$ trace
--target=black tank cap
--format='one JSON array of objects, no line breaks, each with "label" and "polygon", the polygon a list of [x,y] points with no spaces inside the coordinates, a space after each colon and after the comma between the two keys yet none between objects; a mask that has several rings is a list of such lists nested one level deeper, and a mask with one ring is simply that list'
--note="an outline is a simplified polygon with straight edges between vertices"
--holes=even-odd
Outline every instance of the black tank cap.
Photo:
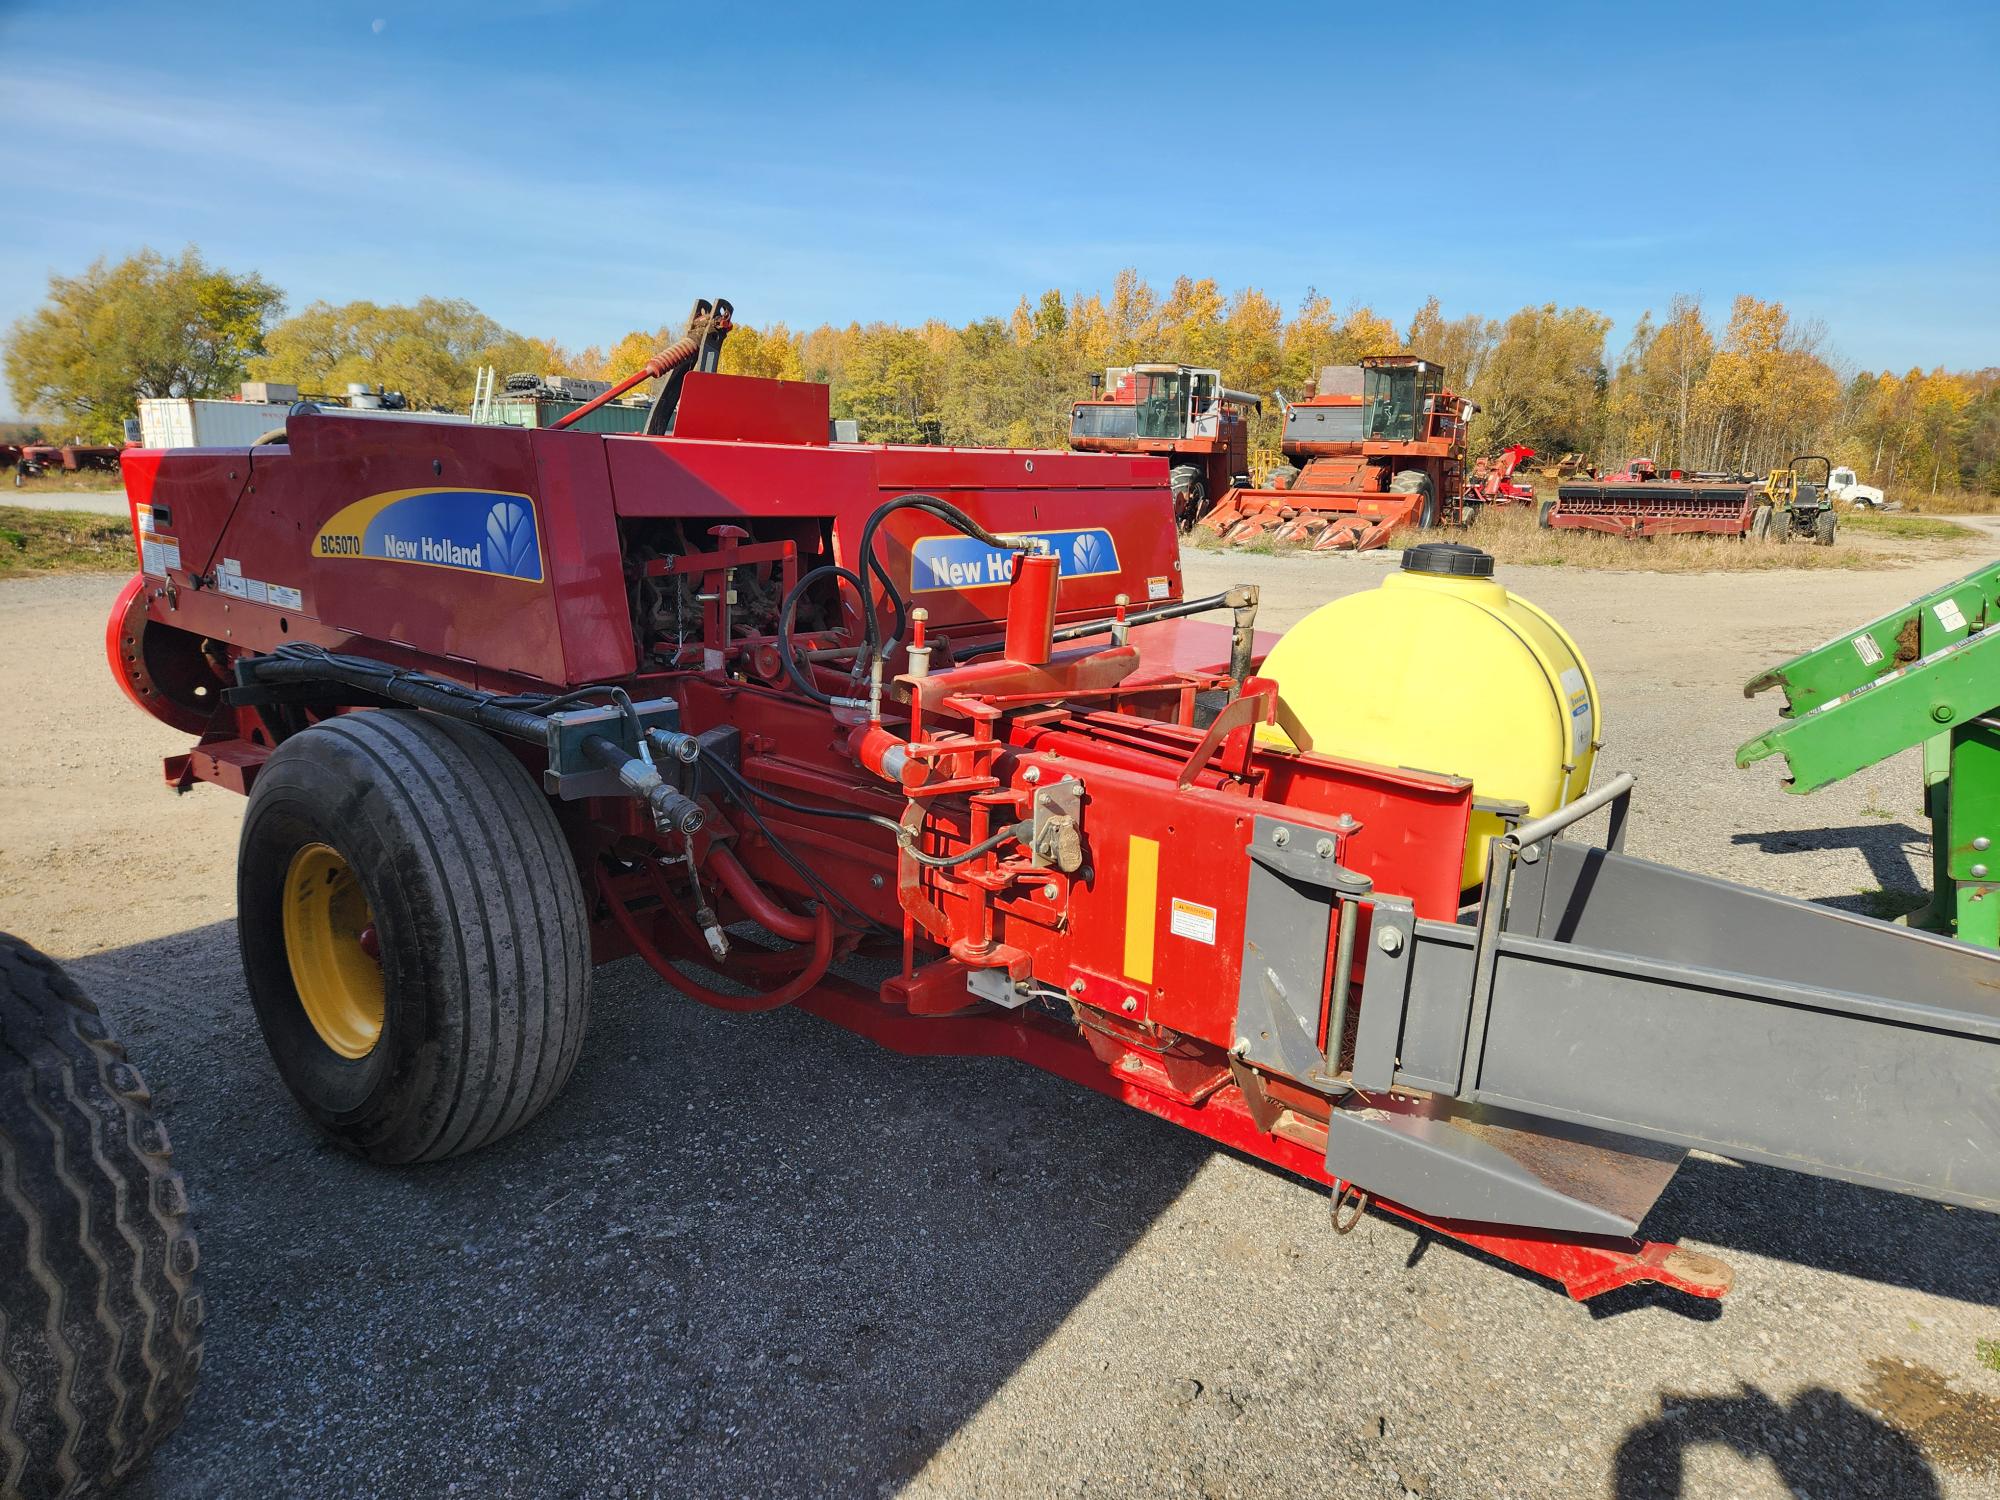
[{"label": "black tank cap", "polygon": [[1406,549],[1402,555],[1401,570],[1432,575],[1485,578],[1494,576],[1494,558],[1482,549],[1466,544],[1450,542],[1426,542]]}]

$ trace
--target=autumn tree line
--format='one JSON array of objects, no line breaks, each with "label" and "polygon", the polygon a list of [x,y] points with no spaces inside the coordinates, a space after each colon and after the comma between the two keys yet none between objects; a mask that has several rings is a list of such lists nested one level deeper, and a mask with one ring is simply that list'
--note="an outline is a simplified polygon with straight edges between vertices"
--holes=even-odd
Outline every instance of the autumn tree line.
[{"label": "autumn tree line", "polygon": [[[865,440],[1060,448],[1071,405],[1105,367],[1153,360],[1219,368],[1228,386],[1295,398],[1307,392],[1319,368],[1379,353],[1413,352],[1443,365],[1447,383],[1479,404],[1471,435],[1475,455],[1518,441],[1551,456],[1573,451],[1607,464],[1644,454],[1668,468],[1761,472],[1800,452],[1825,452],[1888,489],[2000,494],[2000,369],[1858,372],[1830,356],[1824,328],[1792,317],[1782,304],[1740,295],[1723,314],[1686,295],[1641,318],[1622,349],[1607,348],[1611,319],[1587,307],[1529,306],[1499,321],[1475,314],[1448,319],[1434,297],[1401,327],[1364,304],[1341,307],[1314,291],[1289,311],[1257,288],[1225,292],[1215,279],[1180,277],[1163,294],[1129,269],[1105,292],[1025,296],[1010,314],[955,323],[738,326],[723,349],[726,372],[827,382],[835,416],[854,419]],[[608,347],[574,349],[507,329],[463,299],[426,298],[409,305],[314,302],[285,317],[283,293],[260,277],[210,266],[192,247],[173,259],[150,251],[51,280],[47,302],[14,325],[4,344],[5,371],[14,396],[56,434],[113,442],[140,395],[230,395],[243,377],[289,381],[310,392],[340,394],[351,381],[400,391],[417,407],[465,410],[479,368],[621,379],[682,331],[676,325],[634,330]],[[1253,458],[1277,458],[1278,404],[1270,399],[1253,425]]]}]

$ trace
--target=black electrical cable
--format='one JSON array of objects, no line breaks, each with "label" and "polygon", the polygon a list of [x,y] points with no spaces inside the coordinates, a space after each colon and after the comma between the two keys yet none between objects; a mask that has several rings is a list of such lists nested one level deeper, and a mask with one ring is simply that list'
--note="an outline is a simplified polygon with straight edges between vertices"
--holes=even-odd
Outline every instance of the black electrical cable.
[{"label": "black electrical cable", "polygon": [[793,638],[797,609],[807,587],[822,576],[830,575],[849,583],[854,589],[859,600],[869,656],[873,656],[879,649],[879,625],[869,604],[865,581],[851,569],[827,563],[810,570],[796,582],[783,601],[778,621],[777,634],[781,661],[793,686],[806,696],[829,706],[836,706],[834,699],[816,686],[796,662]]}]

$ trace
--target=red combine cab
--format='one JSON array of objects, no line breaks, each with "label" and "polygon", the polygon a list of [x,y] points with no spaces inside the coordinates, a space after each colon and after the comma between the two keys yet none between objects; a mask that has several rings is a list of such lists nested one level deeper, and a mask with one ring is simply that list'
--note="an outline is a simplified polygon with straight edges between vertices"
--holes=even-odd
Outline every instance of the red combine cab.
[{"label": "red combine cab", "polygon": [[1282,450],[1297,469],[1290,482],[1260,489],[1240,487],[1229,492],[1199,524],[1232,544],[1261,538],[1314,550],[1367,550],[1381,546],[1400,528],[1426,528],[1462,518],[1466,498],[1463,459],[1471,404],[1444,388],[1442,367],[1413,355],[1392,355],[1367,358],[1358,365],[1323,369],[1311,395],[1287,407]]},{"label": "red combine cab", "polygon": [[1223,386],[1219,370],[1167,364],[1145,364],[1106,370],[1103,397],[1073,404],[1069,446],[1076,452],[1142,454],[1166,458],[1178,527],[1187,531],[1215,499],[1233,486],[1249,484],[1246,410],[1261,411],[1261,397]]},{"label": "red combine cab", "polygon": [[[563,1085],[586,1042],[593,965],[635,953],[686,1001],[741,1013],[794,1006],[900,1052],[1030,1063],[1333,1189],[1346,1228],[1373,1202],[1591,1296],[1640,1280],[1721,1296],[1727,1268],[1636,1231],[1689,1147],[1989,1209],[2000,1208],[2000,954],[1624,855],[1630,775],[1589,786],[1601,733],[1597,692],[1569,637],[1492,577],[1492,558],[1453,543],[1413,547],[1379,590],[1335,600],[1273,644],[1256,636],[1254,588],[1186,598],[1161,459],[829,443],[825,387],[712,373],[725,320],[702,305],[688,339],[655,357],[664,384],[646,435],[289,416],[281,441],[241,449],[131,450],[123,466],[141,564],[107,624],[111,672],[133,702],[190,737],[165,779],[248,794],[239,846],[238,925],[248,991],[275,1065],[308,1118],[355,1153],[390,1163],[468,1152],[528,1124]],[[1386,361],[1362,456],[1443,476],[1460,409]],[[1608,848],[1559,836],[1608,808]],[[852,1109],[833,1064],[811,1109]],[[1538,791],[1494,780],[1523,763]]]}]

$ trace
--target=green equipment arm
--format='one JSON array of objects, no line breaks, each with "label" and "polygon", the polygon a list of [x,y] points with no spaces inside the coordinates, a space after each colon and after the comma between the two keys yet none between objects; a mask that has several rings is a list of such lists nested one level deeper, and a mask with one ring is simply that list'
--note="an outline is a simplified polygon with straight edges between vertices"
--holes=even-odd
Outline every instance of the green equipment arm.
[{"label": "green equipment arm", "polygon": [[[1746,698],[1778,686],[1788,701],[1780,716],[1802,715],[1933,654],[2000,619],[2000,561],[1754,677],[1744,688]],[[1739,766],[1763,756],[1745,756],[1751,745],[1738,755]]]},{"label": "green equipment arm", "polygon": [[1737,749],[1736,763],[1741,768],[1776,754],[1787,758],[1790,790],[1803,795],[1991,713],[2000,705],[2000,624],[1958,640],[1783,722]]}]

